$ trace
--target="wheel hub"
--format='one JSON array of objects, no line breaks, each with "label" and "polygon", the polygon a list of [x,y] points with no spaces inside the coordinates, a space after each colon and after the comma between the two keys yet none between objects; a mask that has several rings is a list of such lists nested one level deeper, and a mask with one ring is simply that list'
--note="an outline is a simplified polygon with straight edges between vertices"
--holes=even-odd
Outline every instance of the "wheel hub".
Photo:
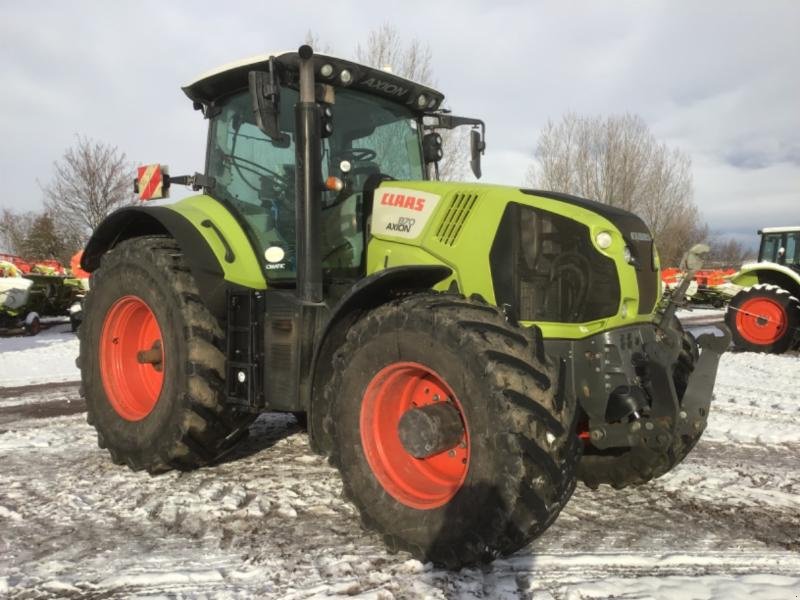
[{"label": "wheel hub", "polygon": [[767,345],[775,343],[783,337],[788,326],[788,321],[785,309],[780,303],[770,297],[755,297],[743,303],[736,314],[736,326],[741,335],[750,343],[760,345]]},{"label": "wheel hub", "polygon": [[444,401],[413,408],[405,412],[398,423],[398,435],[405,450],[415,458],[422,459],[430,457],[455,447],[464,438],[464,430],[460,413],[451,402]]},{"label": "wheel hub", "polygon": [[433,370],[418,363],[398,362],[385,367],[375,375],[368,385],[363,397],[360,416],[361,439],[365,457],[375,477],[387,493],[406,506],[422,510],[434,509],[447,504],[461,488],[469,469],[470,443],[467,424],[461,404],[444,380]]},{"label": "wheel hub", "polygon": [[162,333],[155,315],[146,302],[137,296],[129,295],[118,299],[109,309],[105,317],[101,332],[99,349],[101,377],[105,393],[113,409],[125,420],[136,421],[143,419],[152,412],[158,401],[164,381],[164,352],[162,346]]}]

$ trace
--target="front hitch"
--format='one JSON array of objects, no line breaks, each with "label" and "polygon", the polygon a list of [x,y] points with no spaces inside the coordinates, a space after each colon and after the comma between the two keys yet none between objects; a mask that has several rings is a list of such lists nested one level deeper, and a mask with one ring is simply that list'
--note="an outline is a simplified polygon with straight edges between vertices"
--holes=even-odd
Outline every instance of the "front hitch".
[{"label": "front hitch", "polygon": [[707,333],[698,337],[699,357],[689,378],[683,397],[679,400],[673,377],[673,371],[678,352],[674,344],[679,342],[679,334],[672,344],[664,342],[678,332],[673,328],[661,332],[666,336],[659,341],[653,339],[645,342],[642,348],[643,352],[634,356],[642,388],[651,401],[646,415],[640,417],[637,413],[632,420],[613,423],[590,423],[590,438],[593,445],[599,449],[608,449],[616,447],[647,447],[657,451],[662,451],[670,447],[676,438],[687,436],[696,437],[705,429],[720,357],[730,344],[731,334],[727,327],[721,324],[715,326],[719,334]]},{"label": "front hitch", "polygon": [[731,339],[731,332],[724,324],[714,326],[722,335],[711,333],[700,335],[697,339],[697,343],[700,349],[700,356],[691,375],[682,400],[675,433],[679,435],[697,435],[705,429],[720,357],[730,345]]}]

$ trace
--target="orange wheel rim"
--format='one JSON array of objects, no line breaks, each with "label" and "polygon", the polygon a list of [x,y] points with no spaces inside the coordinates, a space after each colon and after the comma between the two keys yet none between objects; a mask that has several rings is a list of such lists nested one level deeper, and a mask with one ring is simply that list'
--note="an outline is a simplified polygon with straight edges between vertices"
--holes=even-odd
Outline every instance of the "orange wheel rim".
[{"label": "orange wheel rim", "polygon": [[105,317],[100,337],[99,353],[102,383],[109,402],[115,411],[124,419],[130,421],[139,421],[151,413],[158,401],[164,381],[164,350],[162,333],[155,315],[146,302],[137,296],[129,295],[117,300],[109,309]]},{"label": "orange wheel rim", "polygon": [[760,345],[767,345],[775,343],[782,338],[788,328],[788,321],[785,308],[772,298],[758,297],[746,301],[740,306],[736,315],[736,325],[737,329],[744,339],[753,344]]},{"label": "orange wheel rim", "polygon": [[[415,509],[426,510],[437,508],[447,504],[457,493],[464,483],[469,468],[470,454],[470,442],[467,424],[462,406],[446,382],[434,371],[420,364],[411,362],[398,362],[385,367],[375,375],[367,387],[362,402],[360,416],[361,441],[367,461],[374,475],[385,491],[402,504]],[[421,459],[413,457],[402,445],[398,432],[398,423],[407,410],[449,399],[459,411],[464,431],[461,443],[449,450]]]}]

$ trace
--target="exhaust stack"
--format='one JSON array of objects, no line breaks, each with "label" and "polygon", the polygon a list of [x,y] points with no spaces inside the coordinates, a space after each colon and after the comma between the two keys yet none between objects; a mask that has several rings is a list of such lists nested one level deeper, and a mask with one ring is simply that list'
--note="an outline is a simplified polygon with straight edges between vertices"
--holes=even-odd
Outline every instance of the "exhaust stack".
[{"label": "exhaust stack", "polygon": [[297,293],[302,302],[319,303],[323,300],[321,255],[320,246],[321,230],[320,226],[321,208],[321,153],[320,116],[315,97],[315,86],[312,48],[305,44],[298,49],[299,61],[299,84],[300,100],[295,106],[296,132],[296,226]]}]

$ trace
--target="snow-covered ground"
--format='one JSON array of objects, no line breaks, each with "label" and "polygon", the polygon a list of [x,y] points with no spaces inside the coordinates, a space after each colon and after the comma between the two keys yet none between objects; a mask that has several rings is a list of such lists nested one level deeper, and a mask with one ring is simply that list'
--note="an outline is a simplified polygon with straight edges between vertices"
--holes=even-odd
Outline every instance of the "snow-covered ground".
[{"label": "snow-covered ground", "polygon": [[581,485],[555,524],[527,549],[483,568],[449,572],[424,565],[403,554],[389,555],[377,535],[361,531],[354,508],[340,498],[341,485],[336,471],[309,450],[306,436],[288,415],[263,415],[253,426],[249,440],[222,464],[192,472],[152,477],[113,465],[86,423],[74,363],[78,344],[66,326],[55,327],[34,338],[0,338],[0,598],[66,597],[116,598],[181,596],[225,598],[449,598],[624,599],[667,598],[714,600],[800,599],[800,357],[729,353],[722,358],[709,428],[693,453],[674,472],[642,488],[617,491],[604,487],[594,493]]},{"label": "snow-covered ground", "polygon": [[78,341],[76,336],[70,333],[70,323],[61,319],[48,324],[49,328],[32,337],[22,336],[0,337],[0,386],[4,387],[57,382],[77,381],[81,377],[74,361],[78,354]]}]

